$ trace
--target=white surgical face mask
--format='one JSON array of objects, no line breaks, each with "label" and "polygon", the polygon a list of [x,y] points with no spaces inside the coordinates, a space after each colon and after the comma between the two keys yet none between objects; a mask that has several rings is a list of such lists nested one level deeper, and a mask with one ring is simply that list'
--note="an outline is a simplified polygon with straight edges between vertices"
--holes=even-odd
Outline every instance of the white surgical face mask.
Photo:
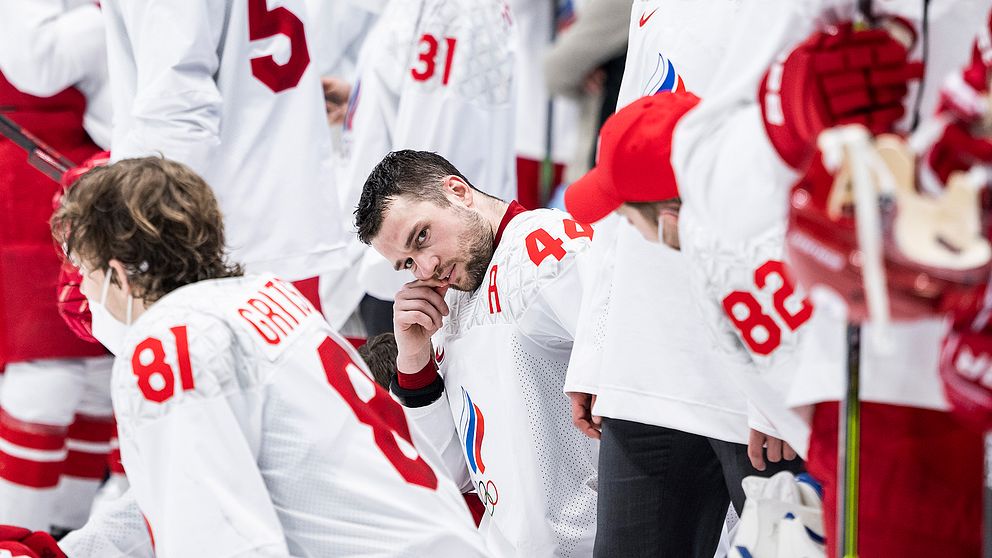
[{"label": "white surgical face mask", "polygon": [[132,317],[133,298],[129,294],[126,312],[126,323],[121,322],[112,316],[105,306],[110,284],[112,269],[107,268],[99,302],[89,299],[90,310],[92,317],[92,335],[115,356],[123,353],[123,341]]}]

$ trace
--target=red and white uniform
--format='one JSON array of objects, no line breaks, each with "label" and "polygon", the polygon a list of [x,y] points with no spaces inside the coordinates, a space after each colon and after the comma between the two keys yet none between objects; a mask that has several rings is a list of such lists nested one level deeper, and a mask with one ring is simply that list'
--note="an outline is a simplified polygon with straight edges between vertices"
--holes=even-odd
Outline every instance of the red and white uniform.
[{"label": "red and white uniform", "polygon": [[480,527],[492,552],[497,556],[560,557],[590,556],[596,528],[597,443],[587,438],[571,425],[569,401],[562,391],[577,320],[581,295],[580,254],[588,249],[593,233],[590,227],[577,224],[564,213],[556,210],[525,211],[517,204],[511,205],[496,236],[497,246],[483,284],[472,293],[449,290],[445,299],[451,312],[432,339],[436,363],[443,380],[443,394],[429,405],[407,408],[407,415],[420,427],[430,444],[439,450],[454,478],[464,491],[475,490],[487,508]]},{"label": "red and white uniform", "polygon": [[212,186],[225,216],[227,240],[234,260],[247,264],[249,271],[271,271],[297,281],[346,264],[339,255],[345,241],[330,155],[330,141],[318,71],[311,52],[316,32],[307,0],[207,0],[192,4],[175,0],[128,1],[110,0],[102,2],[107,24],[107,40],[115,118],[112,146],[113,160],[159,153],[189,165]]},{"label": "red and white uniform", "polygon": [[[625,220],[611,216],[596,224],[596,240],[587,255],[603,259],[592,266],[595,278],[586,282],[588,290],[582,297],[583,308],[565,390],[598,394],[593,412],[598,415],[656,425],[736,443],[747,442],[746,400],[732,377],[750,373],[747,367],[732,362],[710,348],[708,324],[696,309],[684,254],[646,240]],[[651,0],[633,2],[626,64],[618,104],[621,108],[643,96],[689,90],[704,97],[714,85],[710,70],[724,54],[721,38],[733,20],[734,12],[722,1],[680,3]]]},{"label": "red and white uniform", "polygon": [[[820,23],[854,18],[855,2],[805,1],[743,8],[738,24],[762,26],[762,41],[747,33],[738,33],[728,45],[728,55],[714,71],[713,79],[721,84],[677,125],[672,157],[684,204],[679,218],[683,249],[691,261],[703,310],[714,325],[718,345],[729,354],[754,361],[760,371],[747,392],[757,411],[751,419],[766,419],[777,433],[798,449],[804,447],[807,429],[798,416],[784,410],[783,404],[797,370],[811,369],[812,384],[800,380],[796,388],[821,386],[825,378],[832,378],[833,389],[817,389],[817,398],[836,399],[841,392],[846,350],[826,360],[799,358],[804,331],[817,340],[843,336],[843,318],[833,317],[825,332],[812,332],[813,324],[823,323],[819,316],[811,321],[813,304],[796,291],[781,270],[788,193],[797,176],[777,155],[767,138],[755,98],[759,82],[776,56],[807,36]],[[935,2],[930,5],[927,75],[941,76],[968,60],[969,44],[983,21],[984,4],[969,2]],[[899,335],[893,356],[929,350],[933,358],[916,356],[914,362],[932,361],[935,365],[914,367],[914,373],[934,376],[930,386],[936,386],[936,356],[939,346],[938,330],[929,327],[932,342],[923,343],[918,335]],[[920,38],[923,4],[908,1],[879,4],[876,15],[896,15],[915,25]],[[932,114],[941,78],[926,79],[920,114]],[[907,97],[908,122],[919,91],[914,86]],[[920,39],[909,57],[919,59],[923,47]],[[862,362],[865,383],[872,372],[863,366],[872,359]],[[906,373],[893,361],[892,374]],[[864,349],[870,351],[871,341],[865,336]],[[825,374],[824,366],[836,367],[834,372]],[[903,382],[887,382],[891,390]]]},{"label": "red and white uniform", "polygon": [[[23,525],[35,529],[78,528],[85,522],[93,496],[106,471],[109,440],[114,430],[109,399],[110,360],[101,346],[80,340],[57,314],[57,282],[61,260],[52,242],[49,224],[58,184],[28,165],[26,152],[4,138],[0,140],[0,233],[0,370],[4,370],[0,395],[0,523]],[[109,143],[110,122],[102,16],[96,3],[82,0],[40,0],[36,2],[0,1],[0,104],[5,115],[78,164]]]},{"label": "red and white uniform", "polygon": [[[748,390],[751,401],[783,438],[798,449],[806,445],[805,423],[782,409],[791,388],[795,404],[839,399],[846,371],[845,312],[814,296],[815,312],[779,271],[783,250],[788,194],[797,177],[779,157],[768,140],[756,96],[759,83],[773,61],[824,23],[853,19],[856,1],[785,0],[743,5],[723,62],[714,69],[713,79],[721,84],[676,126],[672,158],[684,204],[680,216],[681,246],[693,265],[702,311],[711,317],[719,346],[729,353],[752,359],[759,371]],[[863,327],[861,370],[863,409],[862,487],[869,487],[861,502],[862,555],[934,554],[971,555],[977,552],[981,447],[976,436],[967,444],[948,416],[932,412],[940,391],[936,368],[941,333],[934,323],[922,321],[892,326],[891,352],[883,354],[875,344],[870,323]],[[873,2],[877,16],[897,15],[913,26],[918,39],[909,57],[920,61],[927,43],[925,87],[911,86],[906,99],[907,125],[919,98],[921,118],[933,113],[943,76],[966,63],[972,39],[987,17],[987,1],[937,1],[926,3],[909,1]],[[825,518],[828,540],[832,540],[836,469],[836,405],[817,405],[809,451],[809,469],[825,483]],[[961,503],[934,510],[933,500]],[[955,466],[955,482],[947,482],[948,466]],[[924,8],[929,9],[926,33],[922,26]],[[919,524],[912,537],[905,537],[906,529]]]},{"label": "red and white uniform", "polygon": [[433,468],[415,447],[402,408],[372,381],[358,354],[328,326],[313,306],[291,285],[266,275],[204,281],[170,292],[140,316],[128,330],[124,354],[115,361],[112,390],[123,459],[137,504],[148,523],[158,557],[183,556],[486,556],[484,547],[459,492],[448,477]]}]

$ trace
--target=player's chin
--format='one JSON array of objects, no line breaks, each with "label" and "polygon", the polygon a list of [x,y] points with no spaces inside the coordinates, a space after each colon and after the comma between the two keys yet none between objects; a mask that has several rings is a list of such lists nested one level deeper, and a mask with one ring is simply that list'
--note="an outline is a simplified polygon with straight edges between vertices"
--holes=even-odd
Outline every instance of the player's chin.
[{"label": "player's chin", "polygon": [[456,281],[452,281],[449,285],[454,290],[466,292],[472,292],[478,289],[482,283],[482,278],[466,277],[459,277]]}]

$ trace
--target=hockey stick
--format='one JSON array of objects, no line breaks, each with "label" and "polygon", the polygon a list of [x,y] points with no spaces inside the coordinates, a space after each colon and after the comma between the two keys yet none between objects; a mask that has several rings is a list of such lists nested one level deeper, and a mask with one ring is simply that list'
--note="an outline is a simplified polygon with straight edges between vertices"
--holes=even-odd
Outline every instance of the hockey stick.
[{"label": "hockey stick", "polygon": [[61,183],[62,176],[69,170],[76,167],[75,163],[4,115],[0,113],[0,135],[6,138],[26,151],[28,155],[28,163],[35,168],[56,182]]},{"label": "hockey stick", "polygon": [[847,370],[847,387],[841,410],[838,443],[839,452],[838,465],[840,472],[838,486],[838,500],[841,504],[838,508],[839,543],[837,547],[840,558],[854,558],[858,556],[858,512],[860,452],[860,368],[861,326],[855,323],[847,323],[847,345],[848,349]]},{"label": "hockey stick", "polygon": [[[838,435],[838,499],[838,519],[837,524],[838,534],[837,555],[841,558],[858,558],[858,536],[860,453],[861,414],[860,410],[860,371],[861,325],[850,321],[847,325],[847,384],[844,399],[840,407]],[[874,17],[871,0],[858,0],[858,11],[861,17],[860,26],[868,27],[874,25]]]}]

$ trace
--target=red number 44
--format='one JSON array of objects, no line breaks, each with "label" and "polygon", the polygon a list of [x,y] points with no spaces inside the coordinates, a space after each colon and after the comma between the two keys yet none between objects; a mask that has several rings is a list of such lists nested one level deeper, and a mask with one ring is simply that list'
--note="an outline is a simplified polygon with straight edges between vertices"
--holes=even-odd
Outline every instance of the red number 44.
[{"label": "red number 44", "polygon": [[[749,291],[733,291],[723,299],[722,304],[725,312],[740,333],[744,342],[753,353],[767,356],[780,345],[782,332],[775,320],[764,312],[756,297]],[[804,297],[798,310],[791,313],[786,307],[786,300],[794,294],[795,288],[788,276],[784,264],[780,261],[770,260],[755,270],[754,277],[755,286],[760,290],[765,288],[768,278],[773,275],[779,278],[781,285],[773,294],[773,306],[780,319],[793,332],[811,317],[814,306]],[[742,316],[735,312],[735,308],[745,308],[747,313]],[[756,334],[759,330],[764,332],[760,340]]]},{"label": "red number 44", "polygon": [[[542,261],[548,257],[553,257],[559,261],[566,255],[562,240],[554,237],[544,229],[537,229],[529,234],[524,241],[529,257],[535,265],[540,265]],[[564,233],[571,239],[586,238],[593,239],[594,229],[588,225],[583,225],[571,219],[563,219]]]}]

